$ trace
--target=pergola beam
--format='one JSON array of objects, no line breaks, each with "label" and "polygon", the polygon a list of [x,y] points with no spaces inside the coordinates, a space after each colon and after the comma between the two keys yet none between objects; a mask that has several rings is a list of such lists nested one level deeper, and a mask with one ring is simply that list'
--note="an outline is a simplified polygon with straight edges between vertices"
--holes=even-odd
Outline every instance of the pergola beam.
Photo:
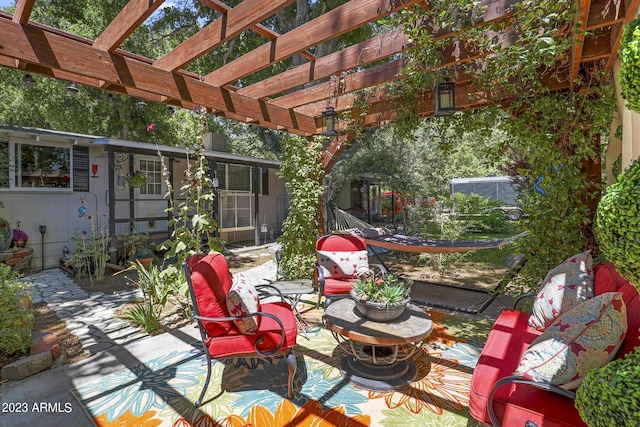
[{"label": "pergola beam", "polygon": [[318,80],[325,79],[333,75],[403,52],[406,48],[408,37],[400,28],[390,32],[382,34],[365,41],[317,59],[313,62],[304,64],[238,90],[238,93],[257,98],[263,98],[294,89]]},{"label": "pergola beam", "polygon": [[388,15],[396,11],[418,2],[420,0],[351,0],[351,1],[328,12],[288,32],[277,39],[265,44],[235,60],[221,67],[205,76],[204,81],[217,86],[224,86],[294,55],[300,52],[330,39],[338,37],[363,25]]},{"label": "pergola beam", "polygon": [[[177,99],[210,108],[215,111],[242,111],[243,115],[268,123],[275,119],[274,126],[297,133],[312,133],[315,129],[297,129],[298,113],[280,107],[262,103],[258,100],[205,83],[196,78],[179,73],[174,73],[156,68],[151,64],[121,55],[118,51],[109,53],[95,48],[89,44],[67,38],[47,31],[42,28],[29,25],[20,26],[7,19],[0,19],[0,39],[4,45],[3,55],[28,64],[35,64],[49,71],[42,74],[55,76],[55,72],[65,72],[71,81],[79,81],[84,76],[86,84],[99,86],[91,81],[103,81],[105,85],[116,85],[125,87],[128,95],[134,92],[139,96],[156,102],[159,95],[168,99]],[[86,63],[91,63],[92,67],[87,70]]]},{"label": "pergola beam", "polygon": [[29,20],[35,1],[36,0],[18,0],[16,4],[16,8],[13,17],[13,21],[17,23],[22,25],[26,24]]},{"label": "pergola beam", "polygon": [[[261,24],[256,24],[251,26],[251,30],[264,37],[270,40],[274,40],[281,36],[280,34],[265,26]],[[232,8],[218,0],[198,0],[201,4],[223,14],[228,12]],[[317,56],[308,51],[303,51],[298,54],[309,61],[317,60]]]},{"label": "pergola beam", "polygon": [[[225,42],[236,37],[259,22],[278,12],[296,0],[245,0],[224,14],[154,63],[156,67],[169,71],[175,71],[194,61],[198,58],[212,51]],[[227,83],[220,84],[210,81],[209,83],[218,86],[222,86]]]},{"label": "pergola beam", "polygon": [[[163,0],[130,0],[94,41],[31,21],[35,0],[17,0],[14,14],[0,11],[0,65],[138,98],[186,108],[204,107],[208,112],[255,125],[309,136],[321,133],[321,114],[329,103],[339,112],[353,108],[359,90],[373,87],[375,95],[368,95],[369,104],[363,122],[364,126],[375,126],[392,121],[399,108],[381,88],[386,83],[401,79],[410,37],[400,28],[339,50],[324,57],[317,57],[310,51],[317,46],[393,13],[412,6],[430,7],[424,0],[352,0],[281,35],[261,23],[293,4],[293,0],[242,0],[233,8],[218,0],[198,0],[221,15],[181,44],[156,60],[125,51],[120,46],[163,4]],[[578,13],[576,20],[586,32],[571,32],[573,43],[571,57],[549,73],[563,71],[561,81],[545,80],[550,90],[572,90],[571,82],[589,71],[590,62],[603,61],[607,70],[612,70],[624,25],[632,19],[640,6],[640,1],[585,0],[577,3]],[[451,28],[433,28],[431,22],[419,22],[435,41],[449,39],[438,67],[452,68],[457,91],[457,104],[462,110],[501,102],[500,96],[486,94],[474,85],[474,71],[463,72],[462,64],[490,61],[489,52],[476,51],[465,44]],[[215,70],[203,70],[204,77],[182,68],[245,32],[252,31],[266,38],[268,42]],[[471,23],[475,28],[498,22],[518,21],[518,0],[479,0],[471,16]],[[242,79],[295,55],[300,55],[310,61],[250,85],[243,85]],[[433,113],[432,89],[425,86],[419,113],[427,116]],[[501,44],[514,43],[516,33],[504,30],[499,36]]]},{"label": "pergola beam", "polygon": [[145,20],[163,4],[165,0],[130,0],[128,4],[124,7],[113,21],[112,21],[92,45],[99,50],[112,51],[119,47],[139,26],[143,24]]}]

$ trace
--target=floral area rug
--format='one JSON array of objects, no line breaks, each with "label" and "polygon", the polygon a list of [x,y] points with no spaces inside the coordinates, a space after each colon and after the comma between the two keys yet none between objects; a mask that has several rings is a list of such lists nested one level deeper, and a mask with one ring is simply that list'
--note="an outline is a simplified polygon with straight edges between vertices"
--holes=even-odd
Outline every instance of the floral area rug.
[{"label": "floral area rug", "polygon": [[[471,420],[467,409],[471,375],[491,322],[473,318],[462,318],[431,311],[435,328],[429,340],[413,357],[417,367],[417,375],[411,386],[403,390],[387,392],[366,391],[353,386],[340,375],[340,362],[345,355],[329,331],[319,325],[307,331],[308,340],[300,334],[295,352],[298,362],[294,385],[295,395],[292,400],[286,399],[287,366],[284,358],[275,358],[271,361],[258,359],[232,359],[214,362],[212,377],[203,407],[195,408],[194,403],[199,395],[206,377],[206,359],[196,342],[191,349],[175,351],[77,388],[72,392],[97,426],[174,426],[178,427],[195,426],[245,426],[264,427],[287,426],[433,426],[444,427],[467,426]],[[465,332],[471,332],[472,339],[464,337]]]}]

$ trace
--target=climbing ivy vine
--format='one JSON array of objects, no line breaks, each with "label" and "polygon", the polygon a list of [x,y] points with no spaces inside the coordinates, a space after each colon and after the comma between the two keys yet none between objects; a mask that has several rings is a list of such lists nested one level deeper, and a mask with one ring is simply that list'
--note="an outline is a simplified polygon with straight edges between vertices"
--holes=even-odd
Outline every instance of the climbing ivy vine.
[{"label": "climbing ivy vine", "polygon": [[282,145],[282,162],[280,168],[280,173],[285,180],[285,184],[290,198],[288,215],[283,224],[283,233],[278,240],[282,245],[282,250],[278,262],[278,273],[286,279],[311,279],[313,275],[315,262],[315,244],[319,229],[318,213],[321,209],[320,202],[323,191],[322,180],[324,174],[322,166],[322,145],[323,137],[318,137],[310,141],[297,136],[290,135],[284,138]]},{"label": "climbing ivy vine", "polygon": [[[521,280],[522,288],[536,288],[547,270],[569,256],[587,248],[598,250],[592,231],[593,217],[602,189],[600,167],[602,156],[601,140],[606,137],[615,107],[611,74],[599,63],[595,62],[581,72],[573,82],[573,91],[555,94],[552,82],[565,80],[573,41],[567,34],[576,34],[574,2],[567,0],[516,1],[502,12],[511,14],[509,19],[482,23],[480,19],[487,10],[477,2],[465,0],[432,0],[426,9],[421,3],[390,18],[391,26],[402,26],[408,35],[410,45],[402,78],[386,87],[396,101],[400,118],[397,128],[401,134],[416,125],[423,100],[429,99],[438,81],[469,76],[474,90],[470,96],[503,100],[500,105],[470,112],[458,113],[453,117],[428,119],[438,122],[442,132],[454,132],[447,144],[455,144],[456,137],[470,131],[487,132],[500,128],[510,136],[496,146],[496,158],[506,152],[510,160],[504,168],[519,183],[520,197],[528,217],[523,227],[529,232],[521,241],[519,249],[529,260]],[[454,50],[470,58],[454,70],[446,53]],[[432,34],[455,33],[454,37],[436,37]]]}]

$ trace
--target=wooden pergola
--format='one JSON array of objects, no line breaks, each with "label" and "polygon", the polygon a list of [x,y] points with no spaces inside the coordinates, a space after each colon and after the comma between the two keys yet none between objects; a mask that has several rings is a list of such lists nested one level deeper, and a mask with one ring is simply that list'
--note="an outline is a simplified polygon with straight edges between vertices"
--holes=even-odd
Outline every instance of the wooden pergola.
[{"label": "wooden pergola", "polygon": [[[366,114],[362,119],[365,127],[374,127],[393,121],[397,108],[379,85],[396,80],[405,63],[402,53],[407,49],[408,37],[400,28],[321,57],[312,54],[315,46],[415,4],[421,0],[352,0],[284,34],[278,34],[260,23],[292,4],[295,0],[244,0],[232,9],[220,0],[198,0],[204,5],[218,12],[221,16],[184,42],[157,59],[148,58],[120,49],[123,43],[165,0],[131,0],[94,41],[34,22],[30,19],[35,0],[18,0],[15,14],[0,12],[0,65],[147,100],[190,109],[205,108],[208,113],[268,128],[309,136],[320,134],[322,130],[321,116],[329,101],[338,113],[351,108],[356,98],[354,92],[367,88],[371,89]],[[603,61],[610,71],[616,58],[623,25],[633,18],[640,4],[640,0],[577,0],[579,28],[587,34],[566,34],[575,41],[571,55],[562,71],[564,78],[548,82],[557,90],[571,90],[572,81],[595,61]],[[201,77],[183,68],[246,31],[252,31],[264,37],[264,44],[252,51]],[[456,107],[461,110],[481,107],[501,100],[490,99],[473,84],[471,76],[455,73]],[[484,13],[475,20],[478,26],[511,18],[514,0],[480,0]],[[233,86],[236,81],[295,55],[302,57],[302,64],[245,87]],[[444,66],[452,67],[478,57],[478,53],[461,48],[445,52]],[[345,146],[350,135],[344,133],[334,139],[325,156],[326,168]],[[420,113],[425,116],[434,115],[434,102],[432,94],[423,104]],[[435,39],[454,37],[454,33],[445,28],[433,33]]]}]

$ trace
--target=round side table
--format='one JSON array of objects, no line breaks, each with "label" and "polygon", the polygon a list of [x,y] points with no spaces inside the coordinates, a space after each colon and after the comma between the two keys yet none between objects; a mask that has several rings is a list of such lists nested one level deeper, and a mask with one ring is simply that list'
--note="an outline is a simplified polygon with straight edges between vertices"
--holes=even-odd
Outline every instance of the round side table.
[{"label": "round side table", "polygon": [[327,307],[324,318],[324,323],[331,331],[340,346],[347,354],[340,364],[343,377],[355,385],[369,390],[380,391],[398,390],[409,386],[414,380],[417,370],[415,363],[411,358],[416,351],[422,347],[422,341],[432,333],[432,323],[430,315],[411,303],[400,317],[390,322],[376,322],[363,317],[357,309],[353,300],[347,297],[334,302]]}]

